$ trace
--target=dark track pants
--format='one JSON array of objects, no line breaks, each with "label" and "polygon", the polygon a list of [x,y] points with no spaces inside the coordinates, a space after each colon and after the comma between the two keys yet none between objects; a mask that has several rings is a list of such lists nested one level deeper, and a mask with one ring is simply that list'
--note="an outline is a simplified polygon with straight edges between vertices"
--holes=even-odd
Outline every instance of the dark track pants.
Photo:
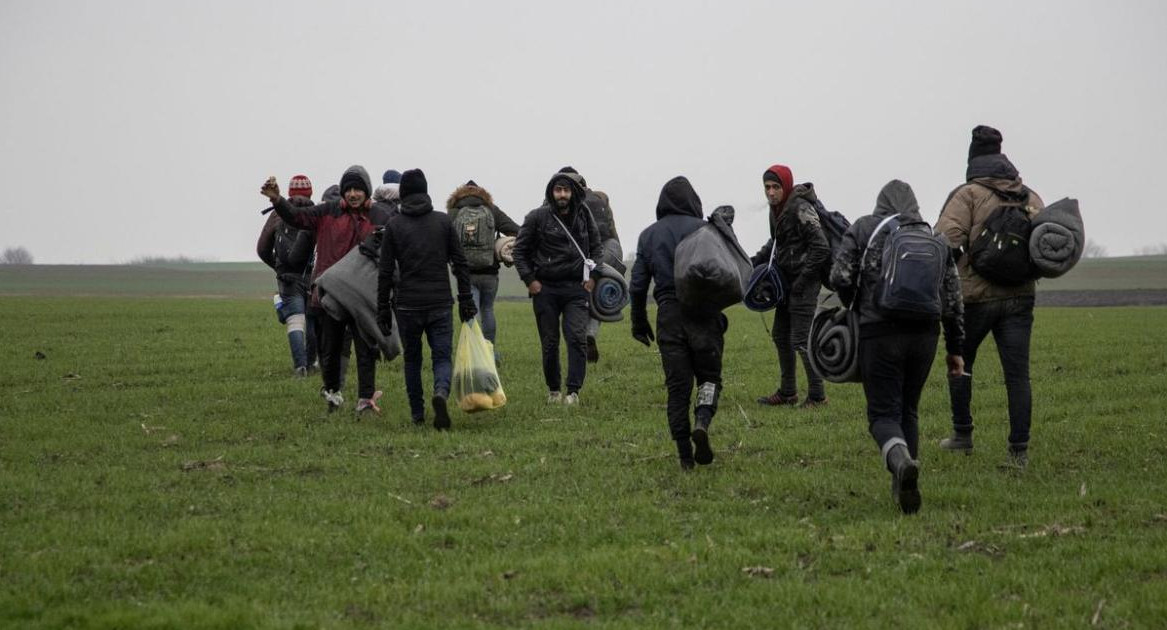
[{"label": "dark track pants", "polygon": [[[671,435],[674,440],[689,440],[691,436],[689,406],[694,386],[704,383],[714,383],[720,392],[724,338],[719,313],[708,316],[685,315],[677,302],[670,301],[658,306],[656,339],[659,347],[668,395],[667,402],[667,415]],[[715,402],[712,411],[717,411]]]}]

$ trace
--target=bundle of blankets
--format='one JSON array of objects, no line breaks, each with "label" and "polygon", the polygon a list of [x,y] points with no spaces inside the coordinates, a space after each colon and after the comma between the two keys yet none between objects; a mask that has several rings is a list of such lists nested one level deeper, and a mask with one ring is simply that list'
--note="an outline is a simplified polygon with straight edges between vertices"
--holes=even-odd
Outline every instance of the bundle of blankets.
[{"label": "bundle of blankets", "polygon": [[589,300],[589,309],[592,317],[602,322],[615,322],[624,319],[623,310],[630,300],[627,282],[624,277],[626,269],[622,259],[623,255],[622,247],[617,239],[608,239],[603,242],[603,260],[596,266],[599,274]]},{"label": "bundle of blankets", "polygon": [[836,383],[860,382],[860,374],[858,357],[859,339],[858,313],[839,305],[832,307],[820,308],[812,320],[809,339],[808,356],[812,369],[825,380]]},{"label": "bundle of blankets", "polygon": [[360,245],[352,250],[317,278],[316,283],[322,308],[333,318],[343,320],[351,318],[363,340],[371,346],[378,348],[384,360],[392,360],[400,354],[401,348],[396,321],[391,335],[387,337],[382,334],[376,322],[377,306],[378,263],[381,235],[380,230],[371,235]]},{"label": "bundle of blankets", "polygon": [[1075,266],[1084,252],[1085,242],[1084,226],[1077,199],[1063,198],[1040,211],[1031,221],[1032,225],[1029,242],[1030,257],[1038,275],[1047,278],[1055,278],[1063,275]]}]

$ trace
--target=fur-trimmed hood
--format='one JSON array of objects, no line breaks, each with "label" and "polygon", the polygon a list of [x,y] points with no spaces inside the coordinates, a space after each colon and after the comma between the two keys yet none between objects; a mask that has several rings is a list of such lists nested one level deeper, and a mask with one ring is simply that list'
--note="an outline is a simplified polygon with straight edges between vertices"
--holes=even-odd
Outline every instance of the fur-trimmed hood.
[{"label": "fur-trimmed hood", "polygon": [[447,210],[451,210],[457,206],[463,206],[482,205],[489,208],[493,206],[493,199],[489,192],[482,187],[467,184],[459,187],[449,197],[446,204]]}]

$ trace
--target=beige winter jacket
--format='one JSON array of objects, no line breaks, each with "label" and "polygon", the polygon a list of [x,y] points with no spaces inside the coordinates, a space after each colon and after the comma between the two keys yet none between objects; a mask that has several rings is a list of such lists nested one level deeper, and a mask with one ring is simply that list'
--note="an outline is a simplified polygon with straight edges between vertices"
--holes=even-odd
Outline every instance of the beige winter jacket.
[{"label": "beige winter jacket", "polygon": [[[1004,192],[1020,192],[1026,189],[1019,176],[1011,179],[984,177],[972,179],[952,193],[944,207],[935,228],[937,232],[945,234],[954,246],[967,254],[960,257],[957,267],[961,283],[964,304],[986,302],[1035,294],[1035,281],[1030,281],[1018,286],[1003,286],[995,284],[984,278],[971,267],[967,253],[972,242],[981,231],[987,219],[1001,204],[1001,200],[992,189]],[[1032,219],[1045,204],[1036,193],[1030,190],[1026,210]]]}]

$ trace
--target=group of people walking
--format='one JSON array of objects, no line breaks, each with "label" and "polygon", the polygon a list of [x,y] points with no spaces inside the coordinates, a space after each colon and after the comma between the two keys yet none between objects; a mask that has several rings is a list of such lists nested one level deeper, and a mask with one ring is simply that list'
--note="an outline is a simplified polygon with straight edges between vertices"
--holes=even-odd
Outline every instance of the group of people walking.
[{"label": "group of people walking", "polygon": [[[910,185],[894,179],[880,190],[872,213],[856,220],[833,248],[821,223],[816,192],[811,183],[796,184],[791,168],[777,163],[762,172],[763,193],[769,206],[769,240],[753,258],[754,265],[772,261],[785,281],[785,297],[775,309],[772,336],[778,359],[778,386],[757,400],[761,405],[813,408],[829,404],[823,380],[811,365],[810,330],[825,281],[858,316],[859,358],[869,429],[891,478],[893,499],[905,514],[920,509],[918,404],[943,331],[954,430],[939,446],[954,452],[971,452],[973,368],[980,344],[992,332],[1005,374],[1010,428],[1008,454],[1014,466],[1026,466],[1031,410],[1029,359],[1035,288],[1034,280],[1004,283],[979,273],[968,255],[989,220],[1007,206],[1032,217],[1044,206],[1001,150],[1001,133],[980,125],[972,131],[965,180],[947,197],[935,228],[924,223]],[[589,315],[589,299],[608,240],[618,240],[608,196],[589,189],[583,177],[569,166],[550,176],[542,203],[518,224],[497,207],[486,190],[471,180],[450,194],[446,213],[434,211],[422,171],[387,171],[375,193],[365,170],[357,165],[343,172],[335,197],[313,205],[308,179],[294,176],[285,199],[273,177],[261,189],[276,211],[261,235],[258,254],[275,270],[295,368],[300,375],[311,369],[313,345],[318,349],[324,396],[331,411],[342,405],[343,361],[350,338],[358,359],[358,412],[380,411],[374,384],[377,350],[351,332],[352,323],[321,312],[315,278],[379,230],[377,322],[385,336],[397,328],[403,350],[406,387],[412,420],[426,422],[421,369],[421,338],[427,337],[433,362],[432,410],[434,427],[448,429],[454,298],[462,322],[480,316],[487,339],[497,336],[492,304],[497,293],[501,239],[513,237],[513,264],[531,298],[540,341],[548,403],[578,404],[589,361],[598,360],[597,323]],[[678,244],[706,224],[700,198],[686,177],[675,177],[662,186],[654,222],[639,235],[629,289],[632,337],[647,346],[658,343],[668,396],[667,419],[682,470],[714,461],[709,432],[718,407],[727,318],[718,310],[689,307],[678,301],[674,265]],[[885,252],[911,235],[944,243],[928,263],[934,266],[938,306],[932,315],[901,317],[883,307],[891,277],[930,267],[908,259],[933,250],[904,250],[900,264]],[[655,334],[646,311],[650,287],[657,307]],[[806,396],[798,395],[797,364],[802,363],[807,383]],[[560,369],[560,340],[567,345],[566,379]],[[456,296],[451,294],[449,273],[455,277]]]}]

